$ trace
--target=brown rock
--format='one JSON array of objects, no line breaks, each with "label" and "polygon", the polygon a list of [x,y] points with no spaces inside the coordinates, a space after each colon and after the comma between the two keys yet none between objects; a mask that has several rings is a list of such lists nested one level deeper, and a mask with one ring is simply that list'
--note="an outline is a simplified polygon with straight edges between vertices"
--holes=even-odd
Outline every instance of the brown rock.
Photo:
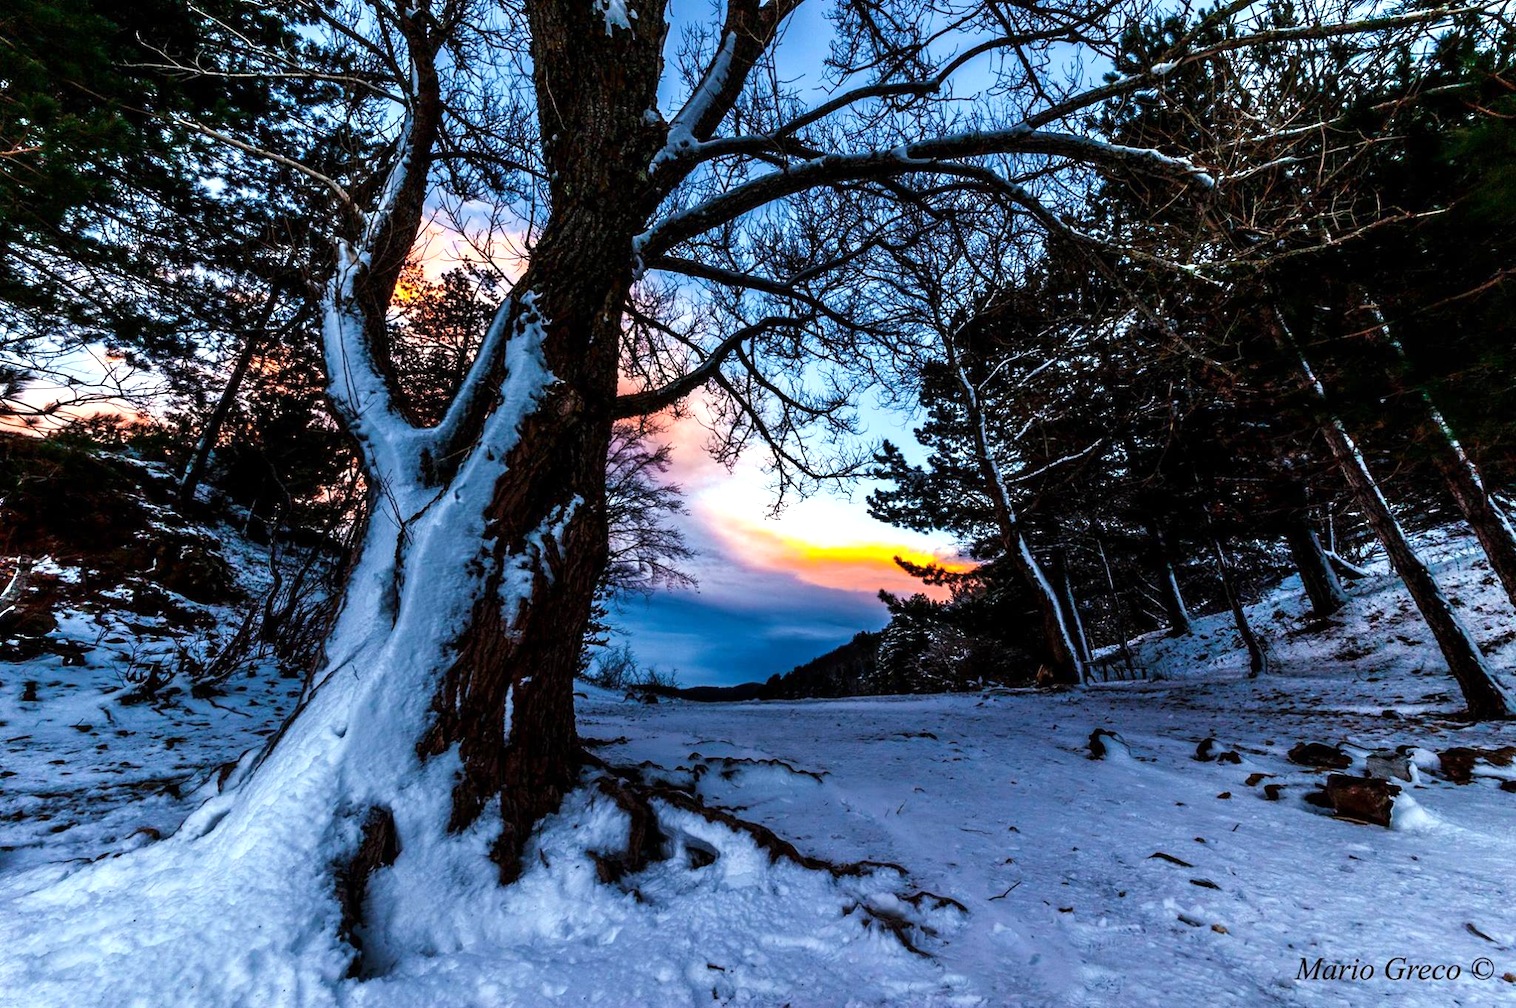
[{"label": "brown rock", "polygon": [[1336,747],[1320,743],[1308,742],[1298,744],[1289,751],[1287,757],[1292,763],[1319,768],[1344,769],[1350,766],[1352,762],[1351,758]]},{"label": "brown rock", "polygon": [[1516,758],[1516,746],[1509,746],[1497,749],[1482,749],[1470,747],[1454,747],[1438,753],[1442,776],[1453,783],[1466,784],[1472,781],[1478,764],[1482,762],[1492,766],[1509,767]]},{"label": "brown rock", "polygon": [[1391,822],[1391,814],[1395,796],[1401,792],[1401,788],[1378,778],[1355,777],[1333,773],[1327,778],[1326,795],[1337,817],[1360,822],[1388,827]]}]

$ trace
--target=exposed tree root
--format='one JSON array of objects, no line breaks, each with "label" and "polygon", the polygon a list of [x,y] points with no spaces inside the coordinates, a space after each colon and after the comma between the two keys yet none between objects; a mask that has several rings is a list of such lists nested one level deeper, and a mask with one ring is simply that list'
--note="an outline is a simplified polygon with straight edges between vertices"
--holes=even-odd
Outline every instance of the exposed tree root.
[{"label": "exposed tree root", "polygon": [[[805,854],[766,826],[739,818],[728,810],[706,804],[696,795],[647,772],[650,766],[617,766],[587,752],[582,757],[584,764],[601,772],[590,783],[611,799],[629,816],[626,848],[616,852],[593,852],[602,882],[614,883],[672,854],[671,839],[659,825],[658,803],[689,813],[749,837],[773,862],[786,861],[807,870],[824,872],[837,879],[866,877],[882,869],[908,875],[903,865],[881,861],[837,862]],[[926,957],[913,934],[936,935],[935,930],[888,906],[857,900],[843,906],[844,915],[862,913],[864,927],[878,927],[894,936],[906,950]],[[940,911],[950,908],[966,914],[966,908],[960,901],[923,890],[897,895],[897,900],[919,910]],[[686,841],[684,846],[692,868],[701,868],[716,861],[719,855],[715,850]],[[778,765],[799,775],[819,777],[778,760],[733,760],[720,761],[733,764]]]},{"label": "exposed tree root", "polygon": [[646,798],[660,800],[678,809],[689,812],[748,836],[769,855],[771,862],[786,860],[810,870],[827,872],[834,877],[857,877],[870,874],[877,869],[886,869],[908,874],[903,866],[895,863],[869,860],[857,862],[835,862],[803,854],[792,844],[763,825],[741,819],[726,810],[707,805],[698,798],[684,791],[661,785],[645,786]]},{"label": "exposed tree root", "polygon": [[335,870],[336,895],[341,909],[340,936],[356,951],[347,973],[350,978],[366,976],[367,970],[360,932],[364,923],[364,909],[370,877],[377,871],[394,863],[400,851],[395,821],[390,810],[381,806],[371,806],[365,815],[361,829],[361,839],[352,857],[344,864],[339,864]]},{"label": "exposed tree root", "polygon": [[698,778],[714,766],[721,766],[719,773],[723,779],[730,779],[744,766],[780,768],[796,776],[808,777],[818,782],[823,781],[824,773],[800,769],[785,761],[773,758],[757,759],[742,757],[706,757],[695,751],[689,758],[693,761],[699,761],[693,771]]},{"label": "exposed tree root", "polygon": [[925,890],[919,890],[914,893],[901,896],[901,900],[919,908],[925,902],[930,902],[930,909],[939,910],[951,907],[967,915],[967,907],[958,900]]},{"label": "exposed tree root", "polygon": [[663,857],[668,838],[659,825],[656,813],[649,803],[614,777],[601,776],[594,782],[597,789],[609,797],[629,816],[627,844],[623,851],[616,853],[592,852],[600,880],[607,884],[618,882],[623,876],[641,871],[651,863]]},{"label": "exposed tree root", "polygon": [[[878,927],[892,935],[908,952],[930,959],[930,954],[921,949],[912,939],[911,932],[915,925],[900,914],[861,903],[853,903],[844,908],[844,916],[859,911],[863,913],[863,924],[865,928]],[[932,928],[922,927],[922,931],[930,936],[936,933]]]}]

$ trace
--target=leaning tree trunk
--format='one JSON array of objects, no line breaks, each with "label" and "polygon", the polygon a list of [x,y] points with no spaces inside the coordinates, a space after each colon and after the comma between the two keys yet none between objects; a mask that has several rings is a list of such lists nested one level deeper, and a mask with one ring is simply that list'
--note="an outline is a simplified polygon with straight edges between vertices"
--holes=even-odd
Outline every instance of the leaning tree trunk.
[{"label": "leaning tree trunk", "polygon": [[1318,414],[1321,431],[1358,505],[1383,547],[1431,631],[1467,703],[1469,715],[1476,720],[1512,717],[1512,703],[1505,689],[1497,682],[1471,634],[1465,627],[1426,564],[1415,551],[1395,517],[1357,445],[1331,407],[1326,391],[1298,344],[1292,338],[1276,308],[1268,312],[1280,349],[1293,361],[1301,388]]},{"label": "leaning tree trunk", "polygon": [[1233,617],[1235,626],[1249,658],[1249,678],[1256,677],[1268,670],[1267,649],[1247,618],[1241,594],[1236,582],[1235,566],[1220,539],[1213,531],[1211,535],[1211,543],[1225,600]]},{"label": "leaning tree trunk", "polygon": [[1516,606],[1516,532],[1507,516],[1488,491],[1479,473],[1437,410],[1429,407],[1428,425],[1430,441],[1434,449],[1433,462],[1462,514],[1472,530],[1509,600]]},{"label": "leaning tree trunk", "polygon": [[221,430],[230,414],[257,351],[263,343],[268,326],[277,304],[278,288],[272,287],[257,323],[247,335],[223,391],[211,413],[207,418],[184,470],[177,488],[178,498],[187,503],[193,501],[197,488],[202,480],[212,452],[219,439]]},{"label": "leaning tree trunk", "polygon": [[1192,623],[1177,575],[1172,547],[1168,538],[1157,521],[1150,521],[1147,526],[1158,577],[1160,596],[1168,628],[1167,637],[1182,637],[1192,633]]},{"label": "leaning tree trunk", "polygon": [[1032,594],[1041,619],[1046,666],[1055,684],[1080,686],[1085,680],[1086,670],[1070,619],[1049,576],[1033,551],[996,461],[991,452],[986,421],[977,388],[958,359],[952,340],[947,338],[946,348],[963,396],[972,434],[977,464],[995,517],[1002,553],[1013,565]]},{"label": "leaning tree trunk", "polygon": [[1468,455],[1428,389],[1424,385],[1408,389],[1405,372],[1410,366],[1404,348],[1391,331],[1377,308],[1370,306],[1366,309],[1374,324],[1370,329],[1395,356],[1398,369],[1391,368],[1391,380],[1401,395],[1414,395],[1421,405],[1420,433],[1431,454],[1431,459],[1460,512],[1468,523],[1510,601],[1516,605],[1516,532],[1507,516],[1490,494],[1478,469]]}]

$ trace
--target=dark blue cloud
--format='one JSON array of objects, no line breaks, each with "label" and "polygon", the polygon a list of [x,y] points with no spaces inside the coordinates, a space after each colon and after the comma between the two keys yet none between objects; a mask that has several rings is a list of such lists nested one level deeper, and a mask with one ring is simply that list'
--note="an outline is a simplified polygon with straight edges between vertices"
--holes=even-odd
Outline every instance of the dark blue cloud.
[{"label": "dark blue cloud", "polygon": [[888,619],[884,606],[870,595],[815,586],[783,573],[733,570],[716,590],[704,592],[678,591],[659,592],[647,599],[629,599],[616,607],[614,621],[643,664],[678,670],[680,685],[726,685],[767,679],[843,644],[861,630],[878,630]]}]

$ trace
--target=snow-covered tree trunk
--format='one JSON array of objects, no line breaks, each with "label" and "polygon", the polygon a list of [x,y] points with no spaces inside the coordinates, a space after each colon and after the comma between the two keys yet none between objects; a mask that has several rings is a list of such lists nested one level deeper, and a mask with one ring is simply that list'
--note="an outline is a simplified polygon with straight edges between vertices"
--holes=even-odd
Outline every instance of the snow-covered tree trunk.
[{"label": "snow-covered tree trunk", "polygon": [[[364,956],[368,879],[391,862],[403,873],[447,846],[485,835],[501,881],[516,878],[529,833],[579,779],[580,763],[571,687],[607,550],[605,466],[615,412],[622,310],[637,262],[633,243],[649,212],[644,178],[627,166],[646,165],[663,139],[645,117],[656,101],[660,40],[605,30],[600,11],[588,3],[533,6],[537,88],[560,99],[539,106],[555,202],[527,271],[496,315],[461,391],[437,427],[419,428],[405,418],[388,364],[386,315],[400,271],[421,224],[440,112],[433,38],[422,16],[401,14],[415,67],[414,87],[393,168],[376,204],[339,248],[339,262],[322,304],[324,348],[333,403],[357,446],[376,500],[317,674],[302,706],[228,802],[232,819],[266,813],[308,821],[302,844],[310,865],[336,864],[342,935]],[[255,846],[268,832],[244,821],[231,830]]]},{"label": "snow-covered tree trunk", "polygon": [[974,444],[975,457],[982,478],[983,488],[991,503],[1003,555],[1015,568],[1032,594],[1041,619],[1047,666],[1053,682],[1066,685],[1081,685],[1085,679],[1085,666],[1071,621],[1047,572],[1033,551],[992,451],[979,391],[960,361],[950,336],[946,341],[950,365],[960,387]]},{"label": "snow-covered tree trunk", "polygon": [[[607,23],[592,3],[531,5],[537,92],[545,154],[552,173],[553,209],[524,275],[490,327],[469,379],[439,426],[421,431],[405,423],[390,402],[382,370],[365,353],[388,297],[364,296],[368,253],[360,249],[340,270],[327,307],[326,342],[334,393],[380,487],[380,505],[329,650],[333,677],[348,663],[394,676],[406,696],[425,697],[425,714],[388,735],[422,762],[455,763],[450,805],[438,827],[457,833],[497,804],[501,827],[493,852],[503,880],[514,878],[533,824],[556,808],[580,770],[571,691],[583,637],[606,558],[605,464],[614,420],[622,307],[634,277],[635,241],[650,209],[644,171],[663,138],[645,113],[656,104],[660,39]],[[392,646],[414,667],[398,675],[390,654],[358,659]],[[644,8],[650,26],[663,23],[660,5]]]},{"label": "snow-covered tree trunk", "polygon": [[1192,623],[1177,575],[1171,544],[1157,521],[1150,521],[1147,526],[1158,577],[1158,587],[1170,638],[1188,636],[1192,631]]},{"label": "snow-covered tree trunk", "polygon": [[1091,659],[1089,643],[1072,580],[1065,547],[1058,547],[1051,557],[1055,582],[1058,588],[1060,599],[1071,634],[1080,661],[1087,667]]},{"label": "snow-covered tree trunk", "polygon": [[1471,718],[1481,720],[1508,718],[1513,714],[1512,702],[1506,690],[1495,678],[1476,643],[1424,561],[1420,558],[1395,516],[1357,445],[1332,407],[1325,390],[1303,352],[1291,336],[1276,308],[1268,315],[1281,349],[1296,366],[1300,386],[1317,412],[1321,431],[1356,503],[1383,546],[1394,569],[1401,578],[1437,642],[1450,671],[1460,686]]},{"label": "snow-covered tree trunk", "polygon": [[1434,451],[1433,461],[1456,504],[1475,535],[1509,599],[1516,605],[1516,534],[1509,517],[1491,495],[1477,469],[1438,410],[1428,402],[1428,428]]}]

